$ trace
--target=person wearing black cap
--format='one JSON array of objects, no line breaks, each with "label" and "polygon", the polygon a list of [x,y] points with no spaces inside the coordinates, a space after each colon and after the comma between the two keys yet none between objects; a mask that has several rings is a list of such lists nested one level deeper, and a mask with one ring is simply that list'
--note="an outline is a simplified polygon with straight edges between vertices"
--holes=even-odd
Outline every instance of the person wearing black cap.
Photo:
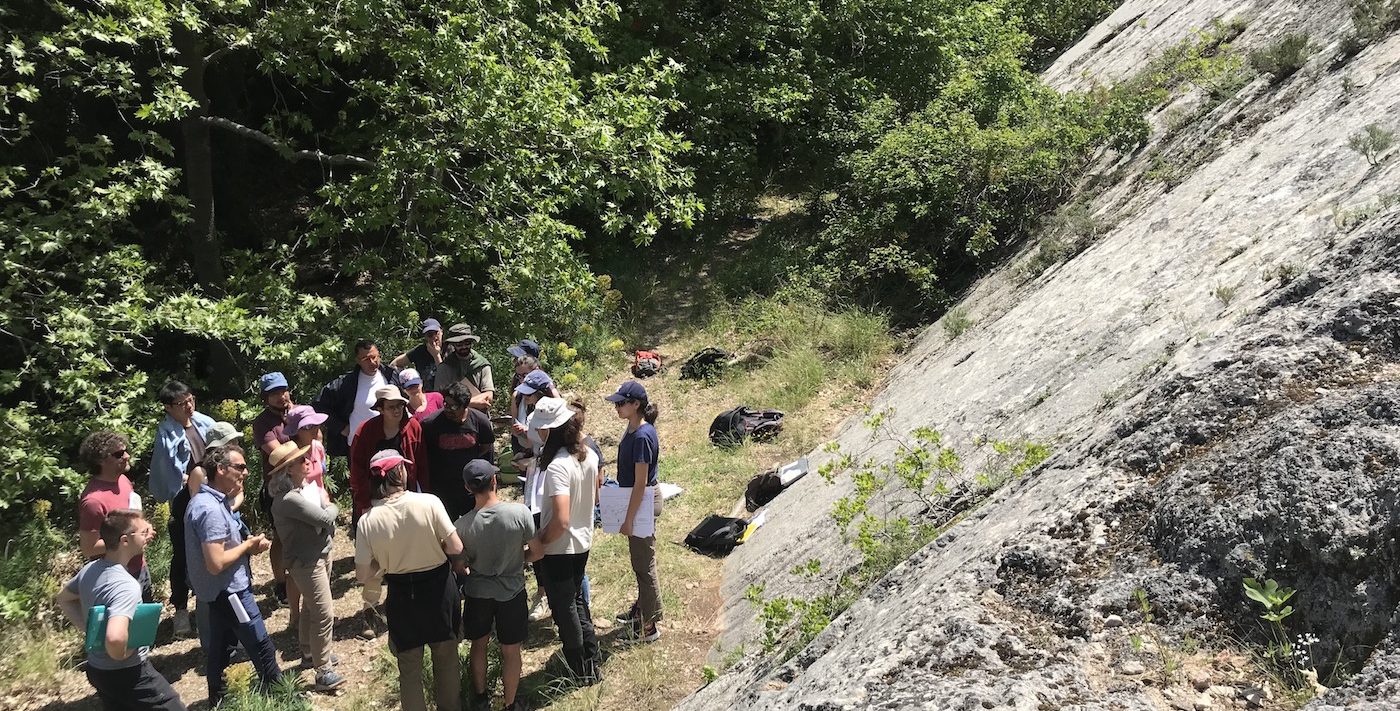
[{"label": "person wearing black cap", "polygon": [[443,333],[440,323],[435,319],[429,318],[422,321],[421,330],[423,342],[412,349],[396,357],[390,365],[402,371],[411,364],[420,374],[425,392],[436,392],[434,380],[437,367],[443,360]]},{"label": "person wearing black cap", "polygon": [[627,428],[618,445],[618,482],[621,487],[631,489],[629,504],[620,532],[627,537],[631,564],[638,583],[638,599],[625,619],[631,623],[631,641],[652,642],[660,638],[660,631],[656,623],[663,617],[656,560],[655,534],[645,538],[632,535],[635,519],[644,496],[650,488],[656,517],[661,513],[662,499],[657,488],[658,480],[659,440],[654,424],[658,414],[656,406],[650,402],[645,387],[633,380],[628,380],[619,387],[616,393],[604,398],[615,405],[619,418],[627,421]]},{"label": "person wearing black cap", "polygon": [[501,501],[497,493],[497,468],[490,461],[474,460],[466,465],[463,474],[466,489],[475,497],[475,510],[457,519],[455,528],[462,542],[463,552],[456,564],[457,571],[466,576],[463,588],[466,597],[463,620],[464,639],[471,640],[470,665],[471,669],[473,708],[486,708],[490,698],[487,680],[487,652],[490,634],[494,626],[500,649],[505,711],[524,709],[523,701],[516,696],[522,668],[521,647],[527,636],[528,614],[524,572],[524,563],[540,556],[527,556],[526,545],[535,535],[535,524],[529,509],[520,504]]}]

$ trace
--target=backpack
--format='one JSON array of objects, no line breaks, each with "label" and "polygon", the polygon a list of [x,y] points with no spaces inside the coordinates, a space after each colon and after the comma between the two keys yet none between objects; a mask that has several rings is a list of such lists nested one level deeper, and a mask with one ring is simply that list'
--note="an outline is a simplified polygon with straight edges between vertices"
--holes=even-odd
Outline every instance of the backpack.
[{"label": "backpack", "polygon": [[713,421],[709,431],[710,440],[717,446],[737,446],[747,439],[758,441],[770,440],[781,432],[784,413],[778,410],[756,410],[747,406],[740,406],[720,414]]},{"label": "backpack", "polygon": [[684,541],[687,546],[702,554],[721,556],[728,554],[737,545],[748,524],[747,520],[721,516],[709,513],[698,525],[687,534]]},{"label": "backpack", "polygon": [[640,378],[644,378],[656,375],[660,372],[662,364],[661,356],[655,352],[642,350],[636,352],[634,362],[631,371],[634,376]]},{"label": "backpack", "polygon": [[776,469],[758,475],[752,478],[747,485],[744,498],[747,511],[754,512],[774,499],[785,489],[781,477]]},{"label": "backpack", "polygon": [[715,347],[705,347],[690,357],[681,366],[681,380],[691,379],[702,380],[714,378],[721,374],[732,354],[722,349]]}]

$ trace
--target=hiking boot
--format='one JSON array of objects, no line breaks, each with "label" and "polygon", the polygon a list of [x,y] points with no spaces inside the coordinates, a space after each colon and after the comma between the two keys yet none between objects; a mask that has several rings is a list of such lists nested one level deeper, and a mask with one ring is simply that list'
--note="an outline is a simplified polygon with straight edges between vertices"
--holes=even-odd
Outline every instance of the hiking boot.
[{"label": "hiking boot", "polygon": [[277,605],[285,606],[287,603],[287,586],[284,580],[279,582],[275,582],[273,588],[273,598]]},{"label": "hiking boot", "polygon": [[511,703],[504,706],[502,711],[529,711],[529,707],[522,695],[517,694],[516,699]]},{"label": "hiking boot", "polygon": [[314,690],[322,692],[334,690],[345,683],[347,680],[328,665],[316,670],[314,686]]},{"label": "hiking boot", "polygon": [[530,621],[535,622],[542,621],[551,617],[552,613],[548,605],[547,599],[542,596],[537,602],[531,610],[529,616]]},{"label": "hiking boot", "polygon": [[174,611],[173,620],[173,633],[176,638],[189,638],[194,636],[194,630],[191,621],[190,612],[186,609],[178,609]]},{"label": "hiking boot", "polygon": [[653,623],[653,624],[642,626],[638,620],[622,637],[623,644],[641,644],[654,642],[660,640],[661,634],[659,626]]},{"label": "hiking boot", "polygon": [[387,630],[387,624],[376,607],[367,605],[358,613],[362,620],[361,627],[356,633],[356,637],[365,640],[372,640],[376,638]]}]

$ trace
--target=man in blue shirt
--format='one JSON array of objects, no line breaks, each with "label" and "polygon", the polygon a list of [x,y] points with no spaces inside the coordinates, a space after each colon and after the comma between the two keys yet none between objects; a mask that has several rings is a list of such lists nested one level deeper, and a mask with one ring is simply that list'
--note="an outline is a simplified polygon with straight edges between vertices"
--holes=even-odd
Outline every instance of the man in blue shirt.
[{"label": "man in blue shirt", "polygon": [[248,536],[241,522],[229,508],[229,503],[241,492],[248,469],[242,448],[234,444],[211,450],[206,461],[208,480],[191,500],[185,519],[185,551],[189,565],[190,586],[197,597],[200,640],[206,659],[206,676],[210,706],[218,704],[225,692],[224,670],[229,664],[230,649],[235,639],[246,651],[265,687],[281,679],[274,649],[251,589],[250,556],[267,552],[271,544],[265,535]]},{"label": "man in blue shirt", "polygon": [[214,419],[196,411],[194,394],[187,384],[172,380],[164,385],[158,395],[167,415],[158,425],[152,449],[149,489],[157,501],[170,503],[170,517],[168,528],[172,549],[169,577],[171,588],[170,600],[174,610],[174,633],[182,638],[192,633],[188,609],[188,587],[184,540],[184,516],[192,494],[185,485],[189,469],[203,458],[209,430],[214,424]]}]

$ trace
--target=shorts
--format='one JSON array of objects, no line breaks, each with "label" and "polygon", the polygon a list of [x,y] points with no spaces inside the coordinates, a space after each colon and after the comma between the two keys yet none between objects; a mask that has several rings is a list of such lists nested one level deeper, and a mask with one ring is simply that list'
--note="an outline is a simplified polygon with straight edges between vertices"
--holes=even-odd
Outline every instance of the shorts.
[{"label": "shorts", "polygon": [[489,598],[466,597],[463,621],[464,638],[468,640],[480,639],[489,635],[494,624],[497,640],[502,645],[522,644],[527,637],[529,612],[526,592],[522,590],[519,594],[509,601],[500,601]]}]

